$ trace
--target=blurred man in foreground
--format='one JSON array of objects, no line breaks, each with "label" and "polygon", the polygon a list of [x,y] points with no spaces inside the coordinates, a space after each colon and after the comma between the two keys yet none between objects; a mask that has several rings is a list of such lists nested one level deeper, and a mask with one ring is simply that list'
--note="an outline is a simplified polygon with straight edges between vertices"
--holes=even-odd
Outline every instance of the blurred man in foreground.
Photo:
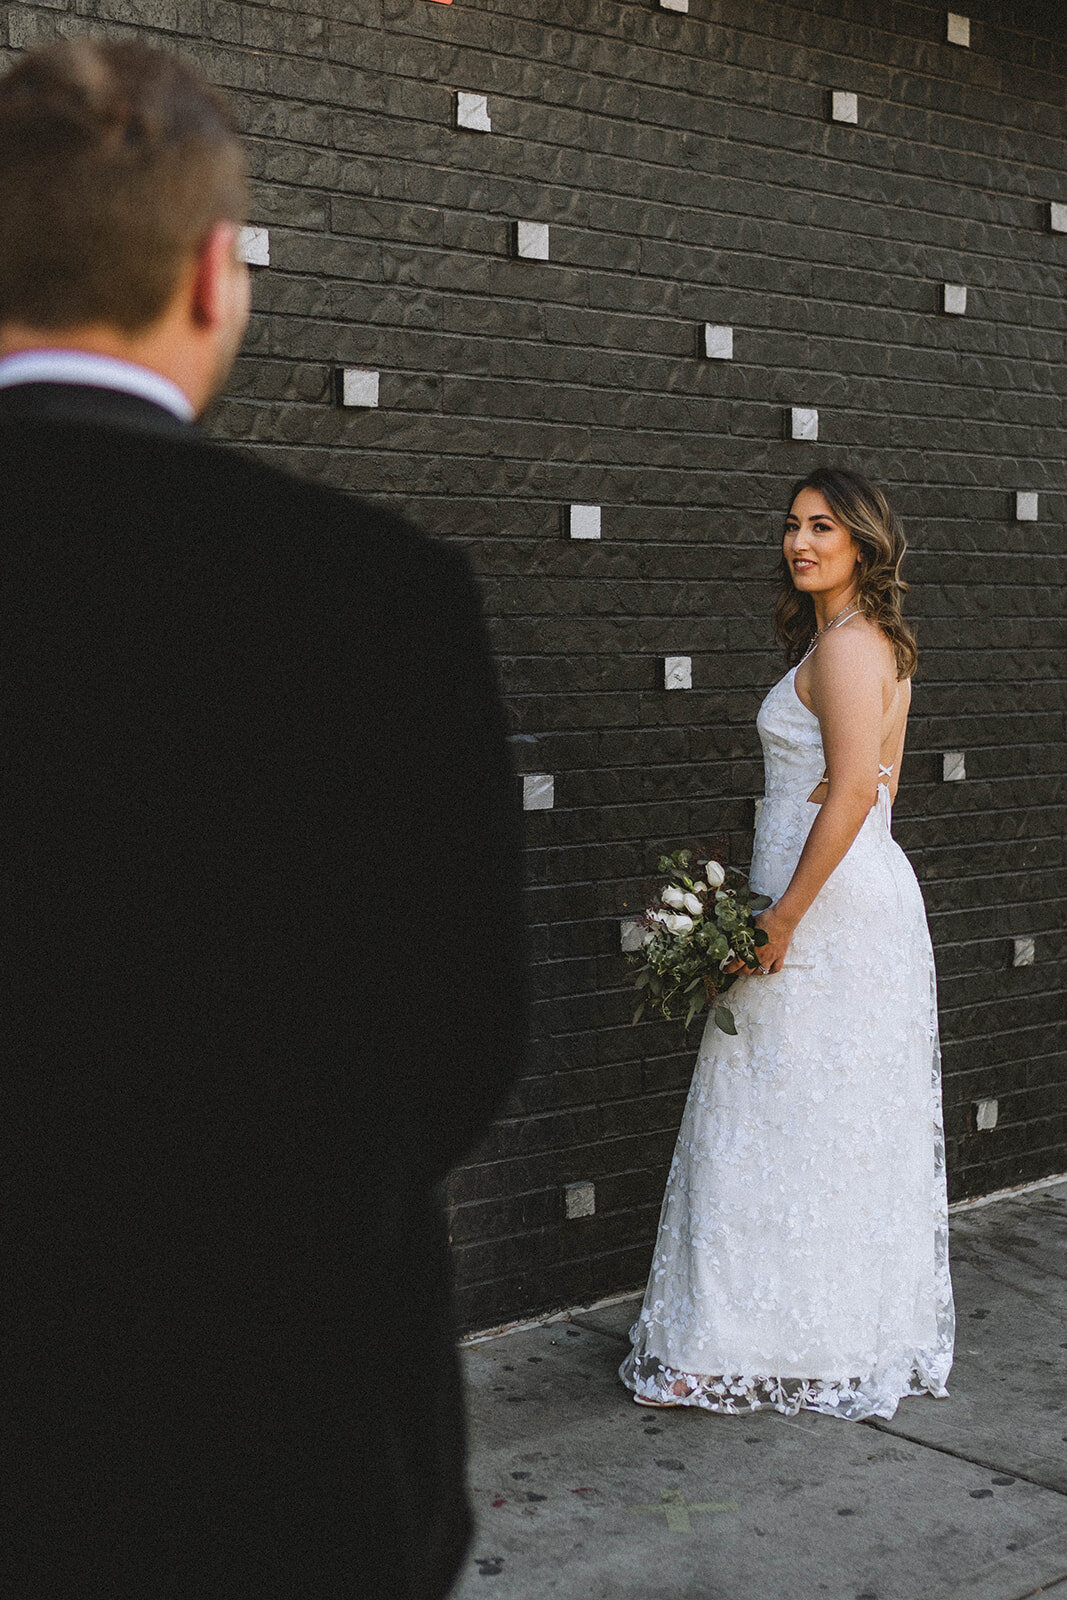
[{"label": "blurred man in foreground", "polygon": [[27,55],[0,83],[0,662],[4,943],[0,990],[0,1335],[0,1592],[14,1600],[436,1599],[447,1591],[469,1540],[462,1405],[453,1336],[447,1243],[433,1187],[484,1131],[518,1070],[525,1005],[518,820],[497,689],[474,584],[463,558],[383,511],[210,446],[193,425],[225,381],[249,317],[248,275],[235,249],[246,202],[244,155],[224,104],[188,65],[143,47],[77,41]]}]

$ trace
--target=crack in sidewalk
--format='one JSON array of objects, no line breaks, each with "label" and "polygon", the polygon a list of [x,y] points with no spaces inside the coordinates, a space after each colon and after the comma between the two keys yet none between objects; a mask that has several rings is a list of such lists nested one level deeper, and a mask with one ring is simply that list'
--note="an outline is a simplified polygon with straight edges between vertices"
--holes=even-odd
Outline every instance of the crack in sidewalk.
[{"label": "crack in sidewalk", "polygon": [[[1013,1465],[1008,1466],[990,1458],[967,1453],[963,1450],[912,1435],[885,1419],[873,1418],[863,1418],[861,1424],[881,1433],[904,1440],[982,1468],[1011,1476],[1045,1490],[1067,1498],[1067,1490],[1056,1483],[1046,1481]],[[1020,1596],[1017,1600],[1027,1600],[1027,1596]]]},{"label": "crack in sidewalk", "polygon": [[1046,1583],[1035,1588],[1028,1590],[1024,1594],[1012,1597],[1012,1600],[1032,1600],[1036,1596],[1051,1594],[1057,1591],[1063,1591],[1067,1585],[1067,1572],[1063,1576],[1052,1579],[1050,1583]]}]

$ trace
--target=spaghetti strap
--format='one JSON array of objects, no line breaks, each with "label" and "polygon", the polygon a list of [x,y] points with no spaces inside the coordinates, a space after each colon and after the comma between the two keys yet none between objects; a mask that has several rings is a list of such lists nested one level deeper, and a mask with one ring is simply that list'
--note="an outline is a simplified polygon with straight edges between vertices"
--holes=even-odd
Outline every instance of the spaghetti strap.
[{"label": "spaghetti strap", "polygon": [[825,628],[816,633],[803,657],[797,663],[797,667],[802,664],[815,649],[820,639],[825,632],[832,631],[859,614],[859,610],[847,611],[847,613],[834,621]]}]

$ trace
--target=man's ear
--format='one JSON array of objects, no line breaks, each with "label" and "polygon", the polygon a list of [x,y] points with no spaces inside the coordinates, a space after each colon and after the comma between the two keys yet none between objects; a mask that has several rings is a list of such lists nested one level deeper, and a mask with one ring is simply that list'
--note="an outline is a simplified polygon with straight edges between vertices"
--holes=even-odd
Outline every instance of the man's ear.
[{"label": "man's ear", "polygon": [[237,257],[238,227],[233,222],[221,221],[213,226],[200,245],[195,259],[191,298],[191,310],[195,322],[204,329],[214,328],[228,321],[231,312],[235,279],[246,270]]}]

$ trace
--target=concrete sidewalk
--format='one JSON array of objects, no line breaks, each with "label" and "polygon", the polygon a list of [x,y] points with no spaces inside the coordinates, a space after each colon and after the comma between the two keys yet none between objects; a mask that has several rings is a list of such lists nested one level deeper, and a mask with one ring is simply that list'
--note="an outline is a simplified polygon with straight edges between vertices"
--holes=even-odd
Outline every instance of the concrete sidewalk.
[{"label": "concrete sidewalk", "polygon": [[946,1600],[1021,1600],[1035,1594],[1067,1597],[1067,1181],[951,1214],[951,1264],[957,1315],[955,1359],[947,1399],[905,1398],[892,1421],[853,1423],[809,1412],[788,1418],[768,1409],[735,1418],[686,1409],[659,1411],[636,1406],[615,1376],[641,1296],[470,1344],[464,1350],[471,1423],[470,1480],[478,1527],[471,1555],[450,1600]]}]

